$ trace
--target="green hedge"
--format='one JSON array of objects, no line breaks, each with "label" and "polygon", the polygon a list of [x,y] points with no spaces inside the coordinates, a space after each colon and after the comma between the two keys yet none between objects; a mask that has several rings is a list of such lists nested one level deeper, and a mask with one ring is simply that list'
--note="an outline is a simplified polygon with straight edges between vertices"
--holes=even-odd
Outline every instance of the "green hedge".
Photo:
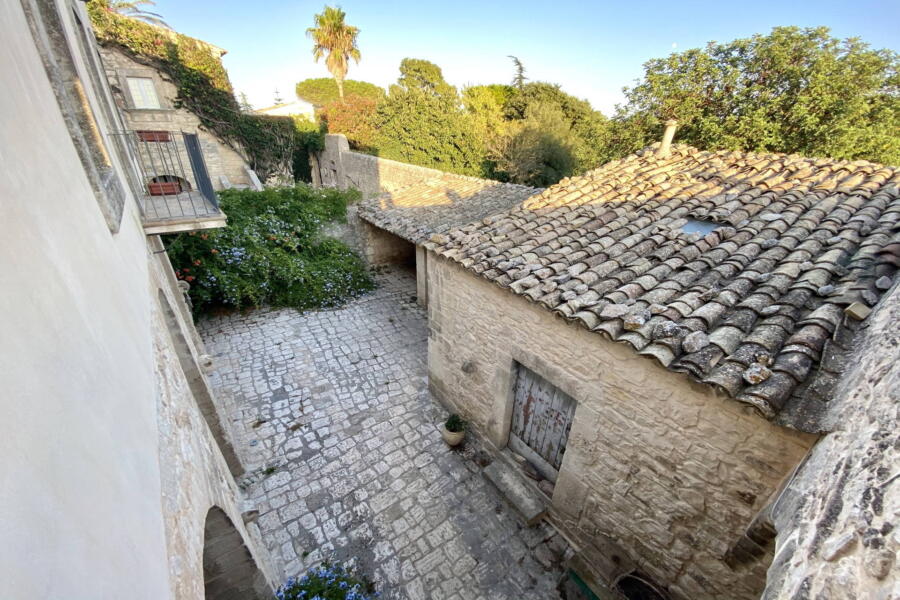
[{"label": "green hedge", "polygon": [[270,188],[260,192],[248,190],[227,190],[220,193],[221,205],[230,222],[227,228],[166,236],[165,243],[177,277],[191,283],[190,294],[196,313],[214,306],[238,308],[264,305],[293,307],[301,310],[337,306],[373,288],[373,281],[361,258],[343,243],[320,235],[320,229],[325,223],[345,220],[347,203],[358,199],[358,192],[311,188],[302,184],[295,187]]}]

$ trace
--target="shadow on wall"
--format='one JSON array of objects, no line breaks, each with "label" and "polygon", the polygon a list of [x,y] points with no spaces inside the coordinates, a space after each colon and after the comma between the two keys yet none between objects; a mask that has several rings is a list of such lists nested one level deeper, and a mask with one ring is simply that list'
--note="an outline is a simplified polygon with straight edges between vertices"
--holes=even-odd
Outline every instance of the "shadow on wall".
[{"label": "shadow on wall", "polygon": [[240,533],[223,510],[215,506],[208,511],[205,524],[203,563],[205,600],[261,600],[271,598],[273,594],[261,572],[243,541]]}]

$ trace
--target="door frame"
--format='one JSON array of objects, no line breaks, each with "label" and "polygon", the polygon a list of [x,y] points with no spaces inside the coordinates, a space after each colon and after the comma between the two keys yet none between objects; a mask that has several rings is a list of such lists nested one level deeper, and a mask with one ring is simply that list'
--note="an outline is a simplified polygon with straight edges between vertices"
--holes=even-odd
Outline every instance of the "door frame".
[{"label": "door frame", "polygon": [[[512,419],[515,402],[515,388],[519,364],[538,374],[574,400],[576,405],[572,420],[574,427],[583,409],[583,399],[589,396],[589,386],[573,377],[564,370],[526,349],[514,347],[510,349],[509,359],[500,361],[495,380],[494,400],[487,428],[488,439],[499,449],[509,447]],[[559,472],[563,471],[571,453],[567,452],[560,467]]]}]

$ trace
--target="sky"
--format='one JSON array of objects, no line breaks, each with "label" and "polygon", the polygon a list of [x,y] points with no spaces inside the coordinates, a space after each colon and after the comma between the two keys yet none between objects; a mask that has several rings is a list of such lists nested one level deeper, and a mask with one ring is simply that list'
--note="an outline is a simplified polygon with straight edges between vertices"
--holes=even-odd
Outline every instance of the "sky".
[{"label": "sky", "polygon": [[[589,100],[594,107],[609,115],[623,98],[622,89],[643,75],[642,64],[649,59],[704,45],[709,41],[725,42],[759,33],[780,25],[829,26],[836,37],[858,37],[876,47],[900,51],[900,0],[813,1],[775,0],[728,2],[625,0],[587,2],[521,0],[500,2],[485,0],[445,0],[438,2],[403,0],[344,0],[338,3],[347,13],[347,23],[361,28],[358,43],[363,58],[358,65],[352,64],[347,78],[369,81],[385,87],[396,81],[400,62],[405,57],[428,59],[442,68],[446,81],[458,86],[512,81],[513,67],[508,55],[520,57],[530,80],[558,83],[568,93]],[[236,92],[245,92],[255,109],[273,105],[276,88],[285,100],[294,99],[294,85],[303,79],[330,76],[323,62],[314,63],[306,30],[323,7],[323,1],[282,0],[157,0],[154,9],[176,30],[227,49],[224,61]]]}]

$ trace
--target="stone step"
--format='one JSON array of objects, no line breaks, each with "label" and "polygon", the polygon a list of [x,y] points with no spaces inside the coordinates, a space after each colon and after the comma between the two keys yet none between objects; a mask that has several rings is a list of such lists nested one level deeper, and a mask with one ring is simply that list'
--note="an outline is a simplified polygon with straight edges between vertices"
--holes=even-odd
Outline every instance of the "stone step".
[{"label": "stone step", "polygon": [[546,497],[526,481],[524,477],[516,471],[508,464],[502,460],[495,460],[484,469],[483,474],[500,492],[503,497],[521,514],[528,526],[532,526],[540,521],[545,516],[547,508]]}]

